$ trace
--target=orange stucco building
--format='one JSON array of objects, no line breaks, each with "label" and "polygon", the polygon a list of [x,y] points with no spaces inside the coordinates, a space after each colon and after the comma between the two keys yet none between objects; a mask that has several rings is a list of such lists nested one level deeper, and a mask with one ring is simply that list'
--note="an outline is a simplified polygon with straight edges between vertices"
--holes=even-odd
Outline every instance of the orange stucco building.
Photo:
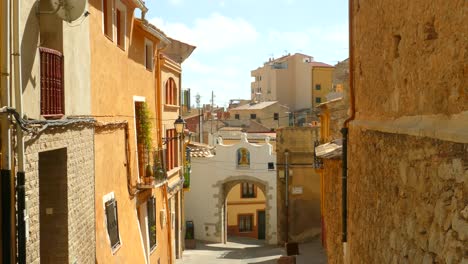
[{"label": "orange stucco building", "polygon": [[96,237],[96,263],[173,263],[173,251],[169,241],[174,240],[170,231],[171,223],[171,215],[169,211],[167,181],[165,163],[166,156],[162,148],[159,118],[160,96],[160,67],[158,57],[160,50],[168,46],[171,42],[164,34],[145,20],[135,18],[135,9],[140,8],[143,15],[148,11],[142,2],[137,0],[89,0],[90,22],[91,78],[91,113],[98,120],[95,139],[95,185]]}]

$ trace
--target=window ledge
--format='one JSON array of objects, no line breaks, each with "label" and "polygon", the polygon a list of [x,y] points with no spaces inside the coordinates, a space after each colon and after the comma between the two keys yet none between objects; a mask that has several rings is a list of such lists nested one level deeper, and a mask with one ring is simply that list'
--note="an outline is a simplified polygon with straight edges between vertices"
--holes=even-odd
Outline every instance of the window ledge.
[{"label": "window ledge", "polygon": [[179,109],[180,107],[177,105],[168,104],[164,104],[164,110],[173,111],[175,111]]},{"label": "window ledge", "polygon": [[63,115],[65,114],[51,114],[49,115],[42,115],[43,118],[44,116],[44,118],[49,120],[50,119],[60,119],[65,116]]}]

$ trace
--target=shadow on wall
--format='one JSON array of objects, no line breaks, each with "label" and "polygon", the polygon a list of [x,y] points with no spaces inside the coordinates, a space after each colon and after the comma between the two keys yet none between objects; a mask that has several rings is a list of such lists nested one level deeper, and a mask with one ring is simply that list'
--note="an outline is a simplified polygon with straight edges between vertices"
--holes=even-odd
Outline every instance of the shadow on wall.
[{"label": "shadow on wall", "polygon": [[36,14],[37,6],[40,2],[35,2],[30,11],[27,19],[24,24],[24,33],[21,40],[20,53],[21,51],[22,75],[22,91],[24,92],[30,81],[33,88],[39,87],[35,76],[32,76],[32,70],[37,52],[39,35],[40,30],[39,25],[38,15]]}]

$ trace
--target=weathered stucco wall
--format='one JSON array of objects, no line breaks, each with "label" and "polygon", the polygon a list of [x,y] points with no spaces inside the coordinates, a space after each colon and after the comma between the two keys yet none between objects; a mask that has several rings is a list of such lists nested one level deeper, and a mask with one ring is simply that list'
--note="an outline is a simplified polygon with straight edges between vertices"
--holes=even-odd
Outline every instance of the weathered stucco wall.
[{"label": "weathered stucco wall", "polygon": [[354,67],[356,92],[356,109],[359,117],[366,118],[384,117],[391,118],[408,115],[449,114],[455,114],[468,109],[467,59],[468,61],[466,34],[468,27],[466,20],[467,5],[465,0],[442,1],[444,0],[428,1],[424,0],[408,1],[401,0],[395,1],[390,0],[382,1],[370,0],[372,1],[354,1],[355,33],[354,51],[355,55]]},{"label": "weathered stucco wall", "polygon": [[323,159],[324,171],[323,185],[324,209],[322,212],[324,219],[324,225],[325,245],[329,264],[339,264],[343,263],[342,229],[342,177],[342,164],[341,160],[331,159]]},{"label": "weathered stucco wall", "polygon": [[349,256],[352,263],[434,263],[458,263],[468,260],[468,169],[468,144],[453,143],[434,139],[361,130],[356,128],[351,130],[350,138],[349,175],[348,191],[349,195]]},{"label": "weathered stucco wall", "polygon": [[[313,161],[314,141],[318,138],[318,129],[301,127],[278,128],[277,135],[277,156],[278,172],[277,179],[278,185],[277,189],[278,223],[278,238],[280,244],[285,242],[287,230],[286,217],[286,213],[289,212],[289,242],[301,242],[310,240],[321,233],[320,190],[320,176],[315,170],[312,165]],[[289,182],[289,202],[288,211],[286,211],[285,200],[286,183],[283,177],[284,173],[284,168],[285,158],[284,151],[289,150],[290,175]],[[293,190],[299,190],[303,191],[300,193],[293,193]]]}]

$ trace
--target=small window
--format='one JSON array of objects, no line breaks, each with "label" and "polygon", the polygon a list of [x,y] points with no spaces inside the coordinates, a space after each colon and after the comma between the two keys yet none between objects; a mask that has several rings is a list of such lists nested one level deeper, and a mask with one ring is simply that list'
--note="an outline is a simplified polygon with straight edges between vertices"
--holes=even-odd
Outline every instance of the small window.
[{"label": "small window", "polygon": [[279,120],[279,114],[278,113],[274,113],[274,120]]},{"label": "small window", "polygon": [[119,229],[118,224],[118,217],[117,204],[116,200],[112,198],[109,201],[105,202],[105,210],[106,216],[107,230],[109,237],[112,251],[114,252],[120,245]]},{"label": "small window", "polygon": [[268,170],[274,170],[275,169],[274,162],[268,162]]},{"label": "small window", "polygon": [[106,35],[111,41],[113,37],[112,30],[112,17],[113,1],[111,0],[102,0],[103,23],[103,30],[105,35]]},{"label": "small window", "polygon": [[117,45],[121,48],[125,50],[125,32],[126,24],[125,13],[124,9],[122,9],[116,8],[115,17],[116,33],[116,37]]},{"label": "small window", "polygon": [[316,103],[321,103],[321,97],[316,97],[316,101],[315,99]]},{"label": "small window", "polygon": [[150,245],[150,250],[152,250],[156,247],[157,243],[156,236],[156,201],[155,197],[151,197],[148,202],[147,205],[148,226],[148,233]]},{"label": "small window", "polygon": [[242,183],[241,186],[241,198],[256,198],[256,186],[252,183]]},{"label": "small window", "polygon": [[178,105],[178,100],[177,88],[175,80],[173,78],[169,78],[166,83],[165,88],[165,94],[166,92],[165,98],[166,104],[171,105]]},{"label": "small window", "polygon": [[253,226],[253,215],[251,214],[247,215],[238,215],[238,219],[239,223],[238,224],[239,232],[252,232]]},{"label": "small window", "polygon": [[150,41],[146,39],[145,40],[145,68],[151,71],[153,70],[153,43]]},{"label": "small window", "polygon": [[240,115],[239,114],[235,114],[235,119],[239,120],[240,119]]},{"label": "small window", "polygon": [[256,119],[256,114],[250,114],[250,119]]},{"label": "small window", "polygon": [[316,84],[315,87],[316,90],[321,90],[321,84]]}]

